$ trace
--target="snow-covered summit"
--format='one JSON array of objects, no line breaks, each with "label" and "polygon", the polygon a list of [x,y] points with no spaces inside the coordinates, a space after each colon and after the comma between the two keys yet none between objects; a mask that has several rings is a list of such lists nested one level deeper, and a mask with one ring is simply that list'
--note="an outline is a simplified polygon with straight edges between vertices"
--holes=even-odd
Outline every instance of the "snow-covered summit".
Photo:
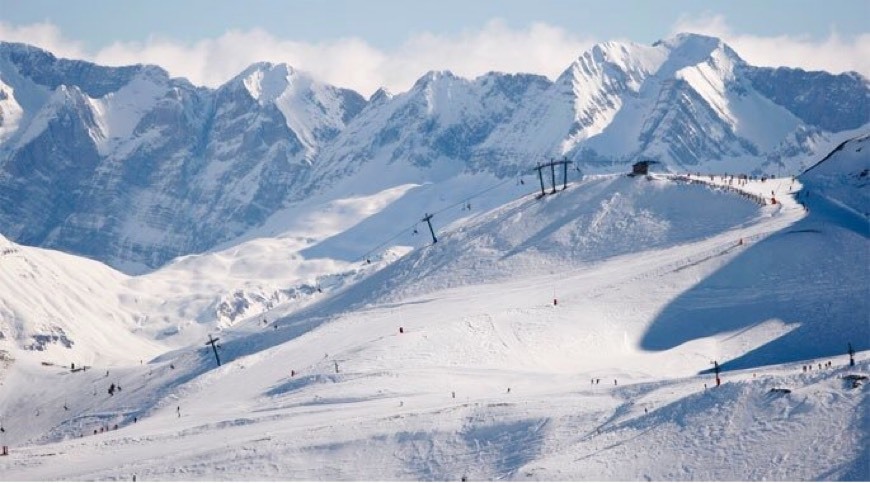
[{"label": "snow-covered summit", "polygon": [[284,63],[277,64],[262,62],[250,66],[238,76],[227,83],[224,87],[241,84],[253,98],[264,108],[274,104],[284,117],[287,125],[304,145],[308,159],[313,159],[322,145],[344,128],[347,122],[351,119],[365,106],[366,102],[363,97],[351,90],[338,88],[318,82],[309,74],[299,71]]},{"label": "snow-covered summit", "polygon": [[245,87],[254,99],[258,100],[262,104],[273,102],[293,83],[293,78],[299,76],[291,66],[283,63],[279,64],[275,64],[268,62],[259,62],[251,65],[236,77]]},{"label": "snow-covered summit", "polygon": [[368,100],[368,104],[380,104],[388,101],[394,97],[394,93],[392,93],[389,89],[385,88],[379,88],[372,94]]}]

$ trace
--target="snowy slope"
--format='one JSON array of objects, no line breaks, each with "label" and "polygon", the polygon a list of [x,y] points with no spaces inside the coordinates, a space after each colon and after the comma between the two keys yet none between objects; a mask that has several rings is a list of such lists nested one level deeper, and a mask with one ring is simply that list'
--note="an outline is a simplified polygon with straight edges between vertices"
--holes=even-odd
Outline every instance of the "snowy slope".
[{"label": "snowy slope", "polygon": [[870,134],[865,134],[844,142],[816,164],[801,174],[800,179],[806,186],[808,192],[822,195],[843,208],[852,210],[866,219],[870,214],[870,195],[867,188],[870,177]]},{"label": "snowy slope", "polygon": [[[863,457],[869,432],[866,384],[854,387],[840,376],[868,373],[867,264],[853,259],[867,253],[867,236],[847,229],[810,201],[808,213],[790,194],[803,188],[789,177],[736,184],[727,177],[591,177],[538,200],[526,184],[514,200],[438,228],[439,242],[420,245],[403,257],[369,264],[334,261],[359,275],[303,304],[280,301],[270,309],[267,327],[256,313],[222,329],[219,369],[203,338],[153,359],[76,373],[40,366],[35,358],[6,364],[0,397],[4,444],[11,444],[11,456],[0,458],[0,472],[12,479],[303,479],[605,479],[868,479]],[[226,276],[278,281],[278,272],[312,269],[348,248],[333,237],[354,230],[383,230],[374,220],[397,198],[423,193],[416,187],[357,203],[295,226],[310,238],[257,239],[207,255],[181,260],[172,267],[127,281],[126,286],[158,298],[173,292],[208,293]],[[268,265],[283,250],[319,247],[319,256]],[[846,369],[844,333],[859,352],[857,369]],[[713,389],[712,359],[726,367],[723,387]],[[112,382],[124,388],[111,397],[106,390]],[[767,199],[763,206],[739,192]],[[181,296],[165,305],[182,308]],[[791,389],[789,394],[769,392],[774,387]]]},{"label": "snowy slope", "polygon": [[2,262],[0,277],[0,349],[14,359],[23,358],[30,361],[40,360],[66,366],[73,363],[79,366],[101,363],[121,364],[153,357],[167,349],[140,332],[146,318],[144,314],[130,310],[129,306],[136,304],[136,294],[122,288],[128,277],[97,262],[53,251],[17,245],[0,236],[0,255]]}]

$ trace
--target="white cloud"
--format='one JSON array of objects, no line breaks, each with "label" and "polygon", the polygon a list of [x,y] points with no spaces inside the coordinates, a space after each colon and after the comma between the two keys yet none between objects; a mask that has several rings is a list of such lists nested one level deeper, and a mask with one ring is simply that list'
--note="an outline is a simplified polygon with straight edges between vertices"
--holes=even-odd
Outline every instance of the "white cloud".
[{"label": "white cloud", "polygon": [[0,21],[0,40],[11,42],[21,42],[41,47],[51,52],[58,57],[85,58],[86,56],[81,43],[64,38],[59,28],[49,22],[44,22],[21,26],[13,26]]},{"label": "white cloud", "polygon": [[22,27],[13,27],[0,23],[0,39],[30,43],[46,49],[62,57],[80,58],[106,65],[122,65],[145,63],[161,65],[174,76],[185,77],[195,84],[215,87],[227,81],[252,63],[262,61],[285,62],[328,83],[354,89],[368,96],[381,86],[396,92],[407,90],[417,79],[429,70],[450,70],[460,76],[473,77],[494,70],[506,72],[532,72],[555,77],[593,43],[559,28],[540,23],[534,24],[525,29],[512,30],[495,19],[478,30],[464,32],[454,36],[425,33],[414,36],[391,52],[382,51],[357,38],[345,38],[327,42],[311,43],[281,39],[263,30],[255,29],[245,31],[231,30],[216,38],[204,39],[191,44],[154,36],[142,42],[118,42],[91,53],[85,52],[79,43],[64,38],[56,27],[50,24],[38,24]]},{"label": "white cloud", "polygon": [[671,33],[690,32],[719,37],[729,45],[745,60],[752,65],[777,67],[782,66],[797,67],[809,70],[823,70],[835,73],[855,71],[866,77],[870,77],[870,34],[861,34],[852,39],[844,39],[836,31],[832,31],[826,39],[820,40],[784,35],[769,37],[735,33],[722,15],[714,15],[692,18],[682,18],[675,25]]},{"label": "white cloud", "polygon": [[[145,63],[161,65],[174,76],[185,77],[195,84],[215,87],[225,82],[253,63],[261,61],[284,62],[311,73],[320,80],[369,95],[382,85],[395,92],[405,91],[424,73],[431,70],[449,70],[461,76],[472,78],[490,71],[539,73],[554,79],[576,58],[593,44],[594,40],[546,23],[535,23],[525,28],[513,29],[494,19],[478,29],[452,34],[420,33],[390,51],[381,50],[356,37],[315,43],[281,39],[261,29],[231,30],[218,37],[190,43],[154,36],[140,42],[117,42],[94,52],[85,51],[81,42],[65,38],[57,27],[48,22],[16,27],[0,22],[0,39],[30,43],[46,49],[61,57],[86,59],[105,65],[122,65]],[[734,33],[721,16],[679,19],[672,33],[691,31],[721,37],[751,64],[776,66],[783,65],[840,72],[854,69],[870,78],[870,35],[863,35],[851,40],[844,40],[834,33],[821,42],[784,36],[764,37]]]},{"label": "white cloud", "polygon": [[594,44],[594,40],[577,36],[560,28],[542,23],[534,23],[526,29],[512,30],[499,20],[492,20],[478,31],[466,31],[456,36],[421,34],[410,39],[383,63],[392,78],[401,78],[404,83],[408,84],[429,70],[449,70],[460,76],[472,78],[490,71],[535,73],[554,78],[567,68],[569,64]]}]

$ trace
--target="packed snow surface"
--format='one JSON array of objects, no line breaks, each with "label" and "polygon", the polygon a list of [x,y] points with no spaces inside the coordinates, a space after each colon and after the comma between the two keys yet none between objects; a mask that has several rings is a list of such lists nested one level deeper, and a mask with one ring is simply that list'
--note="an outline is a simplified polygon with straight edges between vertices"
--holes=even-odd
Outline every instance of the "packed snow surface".
[{"label": "packed snow surface", "polygon": [[[183,258],[161,270],[137,278],[59,253],[2,242],[0,371],[0,437],[11,453],[0,458],[3,480],[267,480],[456,480],[460,479],[563,480],[817,480],[870,478],[866,459],[870,429],[867,382],[848,378],[870,374],[868,232],[854,221],[866,211],[827,201],[825,186],[807,188],[799,178],[741,180],[733,176],[685,175],[590,176],[542,197],[535,184],[469,178],[461,195],[446,200],[420,184],[356,195],[357,202],[335,202],[306,220],[302,212],[277,213],[258,233],[208,254]],[[420,208],[433,212],[438,242],[433,244]],[[218,336],[220,367],[206,338]],[[711,371],[714,360],[724,370],[719,388]],[[848,343],[856,349],[857,366],[848,367]],[[44,350],[25,350],[33,340],[43,340]],[[70,344],[43,336],[61,333]]]}]

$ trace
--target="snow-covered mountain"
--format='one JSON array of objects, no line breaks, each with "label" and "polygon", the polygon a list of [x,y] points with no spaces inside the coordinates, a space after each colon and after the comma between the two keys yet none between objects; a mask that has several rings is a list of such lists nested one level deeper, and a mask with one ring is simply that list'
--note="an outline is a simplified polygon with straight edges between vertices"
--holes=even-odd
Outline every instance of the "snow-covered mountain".
[{"label": "snow-covered mountain", "polygon": [[260,223],[285,203],[288,193],[299,192],[321,145],[331,139],[359,111],[365,101],[357,93],[324,85],[284,65],[256,64],[216,91],[195,87],[182,79],[170,79],[164,70],[149,66],[110,68],[56,58],[28,45],[0,44],[3,107],[0,153],[0,193],[3,234],[21,243],[55,248],[86,255],[132,272],[160,265],[181,254],[201,252]]},{"label": "snow-covered mountain", "polygon": [[132,274],[159,267],[176,256],[202,252],[263,225],[270,217],[315,195],[334,200],[353,194],[369,195],[408,184],[443,183],[459,176],[482,173],[504,178],[527,172],[539,161],[564,156],[585,172],[620,172],[637,159],[657,159],[669,170],[796,174],[844,140],[867,130],[870,95],[868,80],[859,75],[752,67],[718,39],[685,33],[650,46],[608,42],[586,51],[554,81],[536,75],[491,73],[470,81],[442,71],[425,74],[408,92],[394,95],[380,90],[367,101],[354,92],[329,86],[287,65],[256,64],[216,90],[199,88],[154,66],[107,67],[56,58],[46,52],[21,44],[0,43],[0,231],[14,241],[88,255]]}]

